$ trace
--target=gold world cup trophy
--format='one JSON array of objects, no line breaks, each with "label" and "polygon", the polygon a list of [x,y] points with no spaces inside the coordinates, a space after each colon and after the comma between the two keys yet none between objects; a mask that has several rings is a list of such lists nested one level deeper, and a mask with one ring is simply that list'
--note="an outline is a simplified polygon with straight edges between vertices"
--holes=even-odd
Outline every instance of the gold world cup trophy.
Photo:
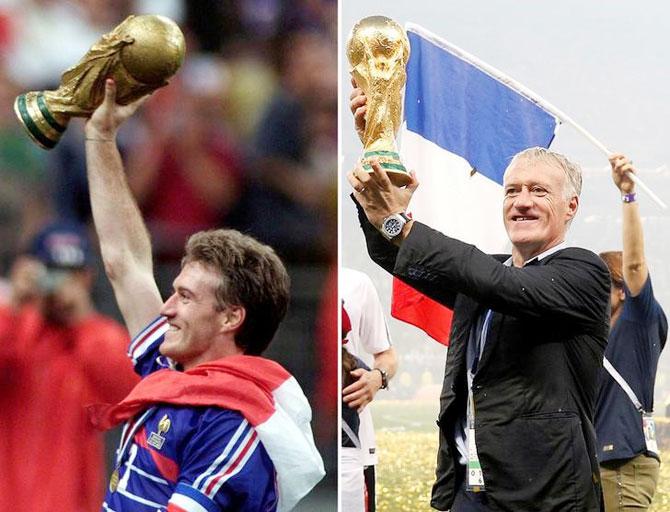
[{"label": "gold world cup trophy", "polygon": [[34,91],[19,95],[14,102],[14,110],[19,120],[35,143],[46,149],[51,149],[59,142],[71,117],[89,117],[104,98],[106,78],[113,78],[117,87],[116,102],[125,105],[167,84],[170,77],[175,74],[184,60],[185,46],[184,36],[178,26],[167,17],[155,15],[131,15],[92,46],[79,63],[64,72],[59,88],[54,91]]},{"label": "gold world cup trophy", "polygon": [[382,16],[371,16],[360,20],[353,28],[347,44],[347,56],[351,67],[350,72],[356,83],[363,91],[367,98],[367,105],[365,131],[363,135],[364,152],[362,162],[364,169],[371,171],[370,159],[376,157],[394,185],[399,186],[407,185],[411,179],[409,173],[400,160],[397,150],[395,139],[402,118],[401,92],[406,80],[406,67],[410,52],[409,42],[405,33],[401,26],[390,18]]}]

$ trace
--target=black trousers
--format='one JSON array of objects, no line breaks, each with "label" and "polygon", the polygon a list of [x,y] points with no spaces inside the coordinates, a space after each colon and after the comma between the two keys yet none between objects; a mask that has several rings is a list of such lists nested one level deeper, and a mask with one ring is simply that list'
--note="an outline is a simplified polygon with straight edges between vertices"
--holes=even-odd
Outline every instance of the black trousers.
[{"label": "black trousers", "polygon": [[492,509],[488,507],[488,498],[486,492],[471,492],[466,490],[466,484],[463,480],[456,494],[454,502],[450,511],[453,512],[490,512]]},{"label": "black trousers", "polygon": [[364,468],[364,473],[365,485],[367,497],[367,512],[376,512],[376,496],[375,487],[376,483],[375,472],[375,465],[371,465]]}]

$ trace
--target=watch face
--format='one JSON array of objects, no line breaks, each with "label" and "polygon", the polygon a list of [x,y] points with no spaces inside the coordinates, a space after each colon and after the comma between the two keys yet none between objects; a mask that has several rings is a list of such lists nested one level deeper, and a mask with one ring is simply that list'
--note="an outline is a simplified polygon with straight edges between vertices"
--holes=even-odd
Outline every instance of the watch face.
[{"label": "watch face", "polygon": [[388,218],[384,225],[384,229],[389,237],[393,237],[397,236],[401,232],[403,225],[399,219],[395,218]]}]

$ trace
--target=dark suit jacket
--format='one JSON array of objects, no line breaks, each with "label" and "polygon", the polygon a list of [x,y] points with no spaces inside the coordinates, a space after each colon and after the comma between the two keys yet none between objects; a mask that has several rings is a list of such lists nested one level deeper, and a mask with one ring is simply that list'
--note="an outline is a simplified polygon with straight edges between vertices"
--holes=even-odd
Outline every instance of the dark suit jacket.
[{"label": "dark suit jacket", "polygon": [[400,249],[385,240],[367,220],[359,207],[359,215],[371,257],[384,268],[418,290],[453,309],[454,315],[446,364],[438,422],[440,433],[438,460],[431,505],[438,510],[449,510],[463,475],[457,470],[459,457],[454,440],[455,422],[465,411],[467,397],[466,352],[468,340],[479,316],[489,307],[494,312],[486,344],[473,383],[476,440],[487,492],[492,509],[513,512],[577,512],[601,510],[601,495],[593,418],[598,379],[609,330],[609,272],[598,256],[584,249],[565,248],[521,268],[507,267],[502,264],[506,256],[494,257],[484,254],[475,247],[445,236],[416,221]]}]

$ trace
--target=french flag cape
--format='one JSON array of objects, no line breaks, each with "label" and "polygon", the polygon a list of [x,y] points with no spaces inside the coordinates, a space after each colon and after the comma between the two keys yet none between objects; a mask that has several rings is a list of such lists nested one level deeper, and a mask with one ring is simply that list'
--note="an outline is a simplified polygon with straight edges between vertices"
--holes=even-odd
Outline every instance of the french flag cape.
[{"label": "french flag cape", "polygon": [[140,381],[124,400],[115,405],[99,404],[88,407],[90,421],[99,429],[109,429],[157,403],[198,406],[212,406],[239,411],[254,428],[274,465],[277,475],[279,511],[289,511],[319,482],[325,473],[322,460],[315,446],[310,425],[311,417],[311,408],[297,381],[278,363],[261,357],[240,355],[213,361],[182,372],[169,369],[156,371]]},{"label": "french flag cape", "polygon": [[[420,184],[409,207],[413,217],[451,237],[470,243],[487,253],[509,252],[509,243],[502,220],[502,184],[504,171],[514,155],[520,151],[535,146],[549,147],[554,137],[559,121],[526,96],[492,73],[492,69],[475,58],[417,25],[406,24],[411,51],[408,64],[404,106],[404,123],[401,131],[402,157],[406,167],[415,170]],[[394,317],[419,327],[436,340],[448,346],[452,311],[394,278],[391,313]]]}]

